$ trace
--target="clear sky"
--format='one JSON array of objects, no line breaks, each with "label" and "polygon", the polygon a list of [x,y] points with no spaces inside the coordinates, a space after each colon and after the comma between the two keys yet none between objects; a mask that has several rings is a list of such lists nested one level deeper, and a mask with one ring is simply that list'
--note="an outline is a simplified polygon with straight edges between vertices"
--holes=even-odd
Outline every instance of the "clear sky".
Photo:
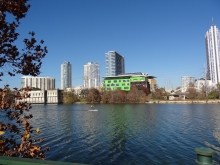
[{"label": "clear sky", "polygon": [[[19,41],[21,41],[27,36],[29,31],[35,31],[37,40],[43,39],[44,40],[49,52],[46,57],[42,60],[41,76],[55,77],[56,81],[56,88],[61,88],[61,64],[65,61],[69,61],[72,65],[72,84],[74,87],[83,84],[83,65],[89,62],[100,62],[100,76],[102,77],[106,75],[105,53],[111,50],[115,50],[125,57],[125,72],[143,72],[155,76],[159,87],[174,88],[181,86],[181,76],[194,76],[196,79],[204,77],[204,66],[206,62],[205,40],[204,37],[206,32],[211,26],[213,17],[216,26],[220,29],[220,0],[30,0],[31,7],[26,17],[22,20],[18,31],[20,35]],[[0,87],[7,83],[12,87],[21,87],[21,74],[14,77],[5,76],[1,78],[4,80],[0,82]],[[23,42],[18,42],[19,47],[23,48]]]}]

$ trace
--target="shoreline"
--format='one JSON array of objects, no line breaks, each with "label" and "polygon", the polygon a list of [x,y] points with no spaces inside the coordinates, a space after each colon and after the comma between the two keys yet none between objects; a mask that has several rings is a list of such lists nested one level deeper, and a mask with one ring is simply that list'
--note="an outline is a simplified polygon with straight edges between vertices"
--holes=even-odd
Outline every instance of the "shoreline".
[{"label": "shoreline", "polygon": [[220,104],[220,100],[218,99],[219,100],[215,99],[217,100],[184,100],[186,101],[182,100],[151,100],[148,102],[145,103],[148,104]]}]

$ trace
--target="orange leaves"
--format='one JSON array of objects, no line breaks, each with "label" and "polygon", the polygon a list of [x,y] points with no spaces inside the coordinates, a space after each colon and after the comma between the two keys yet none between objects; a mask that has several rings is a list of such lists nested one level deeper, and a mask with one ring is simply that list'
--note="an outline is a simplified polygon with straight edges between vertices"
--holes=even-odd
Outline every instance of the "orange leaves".
[{"label": "orange leaves", "polygon": [[37,135],[40,131],[40,130],[38,127],[35,131]]},{"label": "orange leaves", "polygon": [[[14,91],[10,90],[9,86],[5,86],[5,88],[0,88],[0,98],[1,116],[4,116],[9,119],[4,121],[0,121],[0,157],[1,155],[12,156],[19,156],[29,158],[34,158],[45,159],[44,151],[49,151],[49,147],[44,150],[43,151],[39,145],[39,143],[45,142],[43,138],[38,138],[38,140],[32,140],[32,134],[34,130],[30,123],[29,119],[30,119],[34,116],[30,113],[26,114],[26,113],[32,106],[23,99],[30,97],[29,92],[33,89],[29,88],[24,88],[20,89],[14,88]],[[40,128],[35,129],[36,134],[39,134]],[[19,137],[14,135],[19,133],[21,140],[17,139]],[[3,134],[4,132],[4,136],[1,136]],[[23,124],[23,127],[20,125]]]}]

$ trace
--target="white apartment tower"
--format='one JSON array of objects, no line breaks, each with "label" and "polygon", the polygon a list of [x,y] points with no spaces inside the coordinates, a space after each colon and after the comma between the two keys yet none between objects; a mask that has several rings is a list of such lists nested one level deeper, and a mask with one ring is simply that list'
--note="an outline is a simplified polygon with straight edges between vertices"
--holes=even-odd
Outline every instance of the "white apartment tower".
[{"label": "white apartment tower", "polygon": [[55,78],[47,77],[38,77],[26,76],[22,76],[21,79],[21,84],[22,88],[27,87],[31,87],[38,88],[42,90],[50,90],[55,89]]},{"label": "white apartment tower", "polygon": [[84,87],[86,88],[90,88],[94,87],[95,88],[100,86],[100,68],[99,63],[95,63],[89,62],[88,63],[84,65]]},{"label": "white apartment tower", "polygon": [[71,62],[66,61],[62,64],[61,65],[61,89],[72,88],[72,67],[70,63]]},{"label": "white apartment tower", "polygon": [[212,25],[210,29],[206,32],[205,37],[206,50],[207,64],[207,79],[212,81],[213,85],[215,85],[220,82],[220,32],[218,28],[214,25],[214,21],[212,19]]}]

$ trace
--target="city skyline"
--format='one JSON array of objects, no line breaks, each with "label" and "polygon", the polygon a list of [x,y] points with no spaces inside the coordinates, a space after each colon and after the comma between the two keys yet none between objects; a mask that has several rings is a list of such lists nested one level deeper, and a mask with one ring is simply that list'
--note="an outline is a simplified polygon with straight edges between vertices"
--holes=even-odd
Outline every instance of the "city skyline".
[{"label": "city skyline", "polygon": [[217,27],[215,26],[214,21],[212,18],[212,24],[210,28],[206,33],[205,35],[206,47],[207,66],[207,79],[213,81],[211,82],[215,85],[220,82],[220,33]]},{"label": "city skyline", "polygon": [[[160,0],[152,1],[146,1],[142,0],[138,1],[118,1],[114,0],[110,1],[61,1],[55,1],[49,0],[45,1],[29,1],[31,7],[24,19],[22,19],[17,31],[19,35],[18,39],[15,44],[21,49],[24,47],[22,40],[28,37],[28,31],[34,31],[37,40],[43,39],[45,45],[48,49],[48,53],[42,61],[41,73],[39,76],[43,77],[48,76],[56,78],[56,88],[61,88],[60,64],[67,59],[72,65],[72,86],[77,86],[83,84],[83,71],[82,66],[89,61],[95,61],[100,63],[100,78],[106,75],[105,64],[105,53],[111,50],[115,50],[125,57],[126,68],[126,72],[142,72],[155,76],[159,87],[168,87],[174,89],[181,85],[181,76],[191,76],[196,78],[194,79],[204,78],[204,64],[206,64],[206,50],[204,38],[205,33],[210,27],[213,18],[217,27],[220,27],[220,12],[219,8],[220,4],[220,0],[200,1],[196,0],[188,1],[178,1],[172,0],[164,1]],[[20,80],[22,75],[17,75],[14,77],[6,76],[2,77],[0,84],[3,88],[4,84],[8,84],[12,87],[21,87]],[[58,10],[63,12],[55,12]]]}]

